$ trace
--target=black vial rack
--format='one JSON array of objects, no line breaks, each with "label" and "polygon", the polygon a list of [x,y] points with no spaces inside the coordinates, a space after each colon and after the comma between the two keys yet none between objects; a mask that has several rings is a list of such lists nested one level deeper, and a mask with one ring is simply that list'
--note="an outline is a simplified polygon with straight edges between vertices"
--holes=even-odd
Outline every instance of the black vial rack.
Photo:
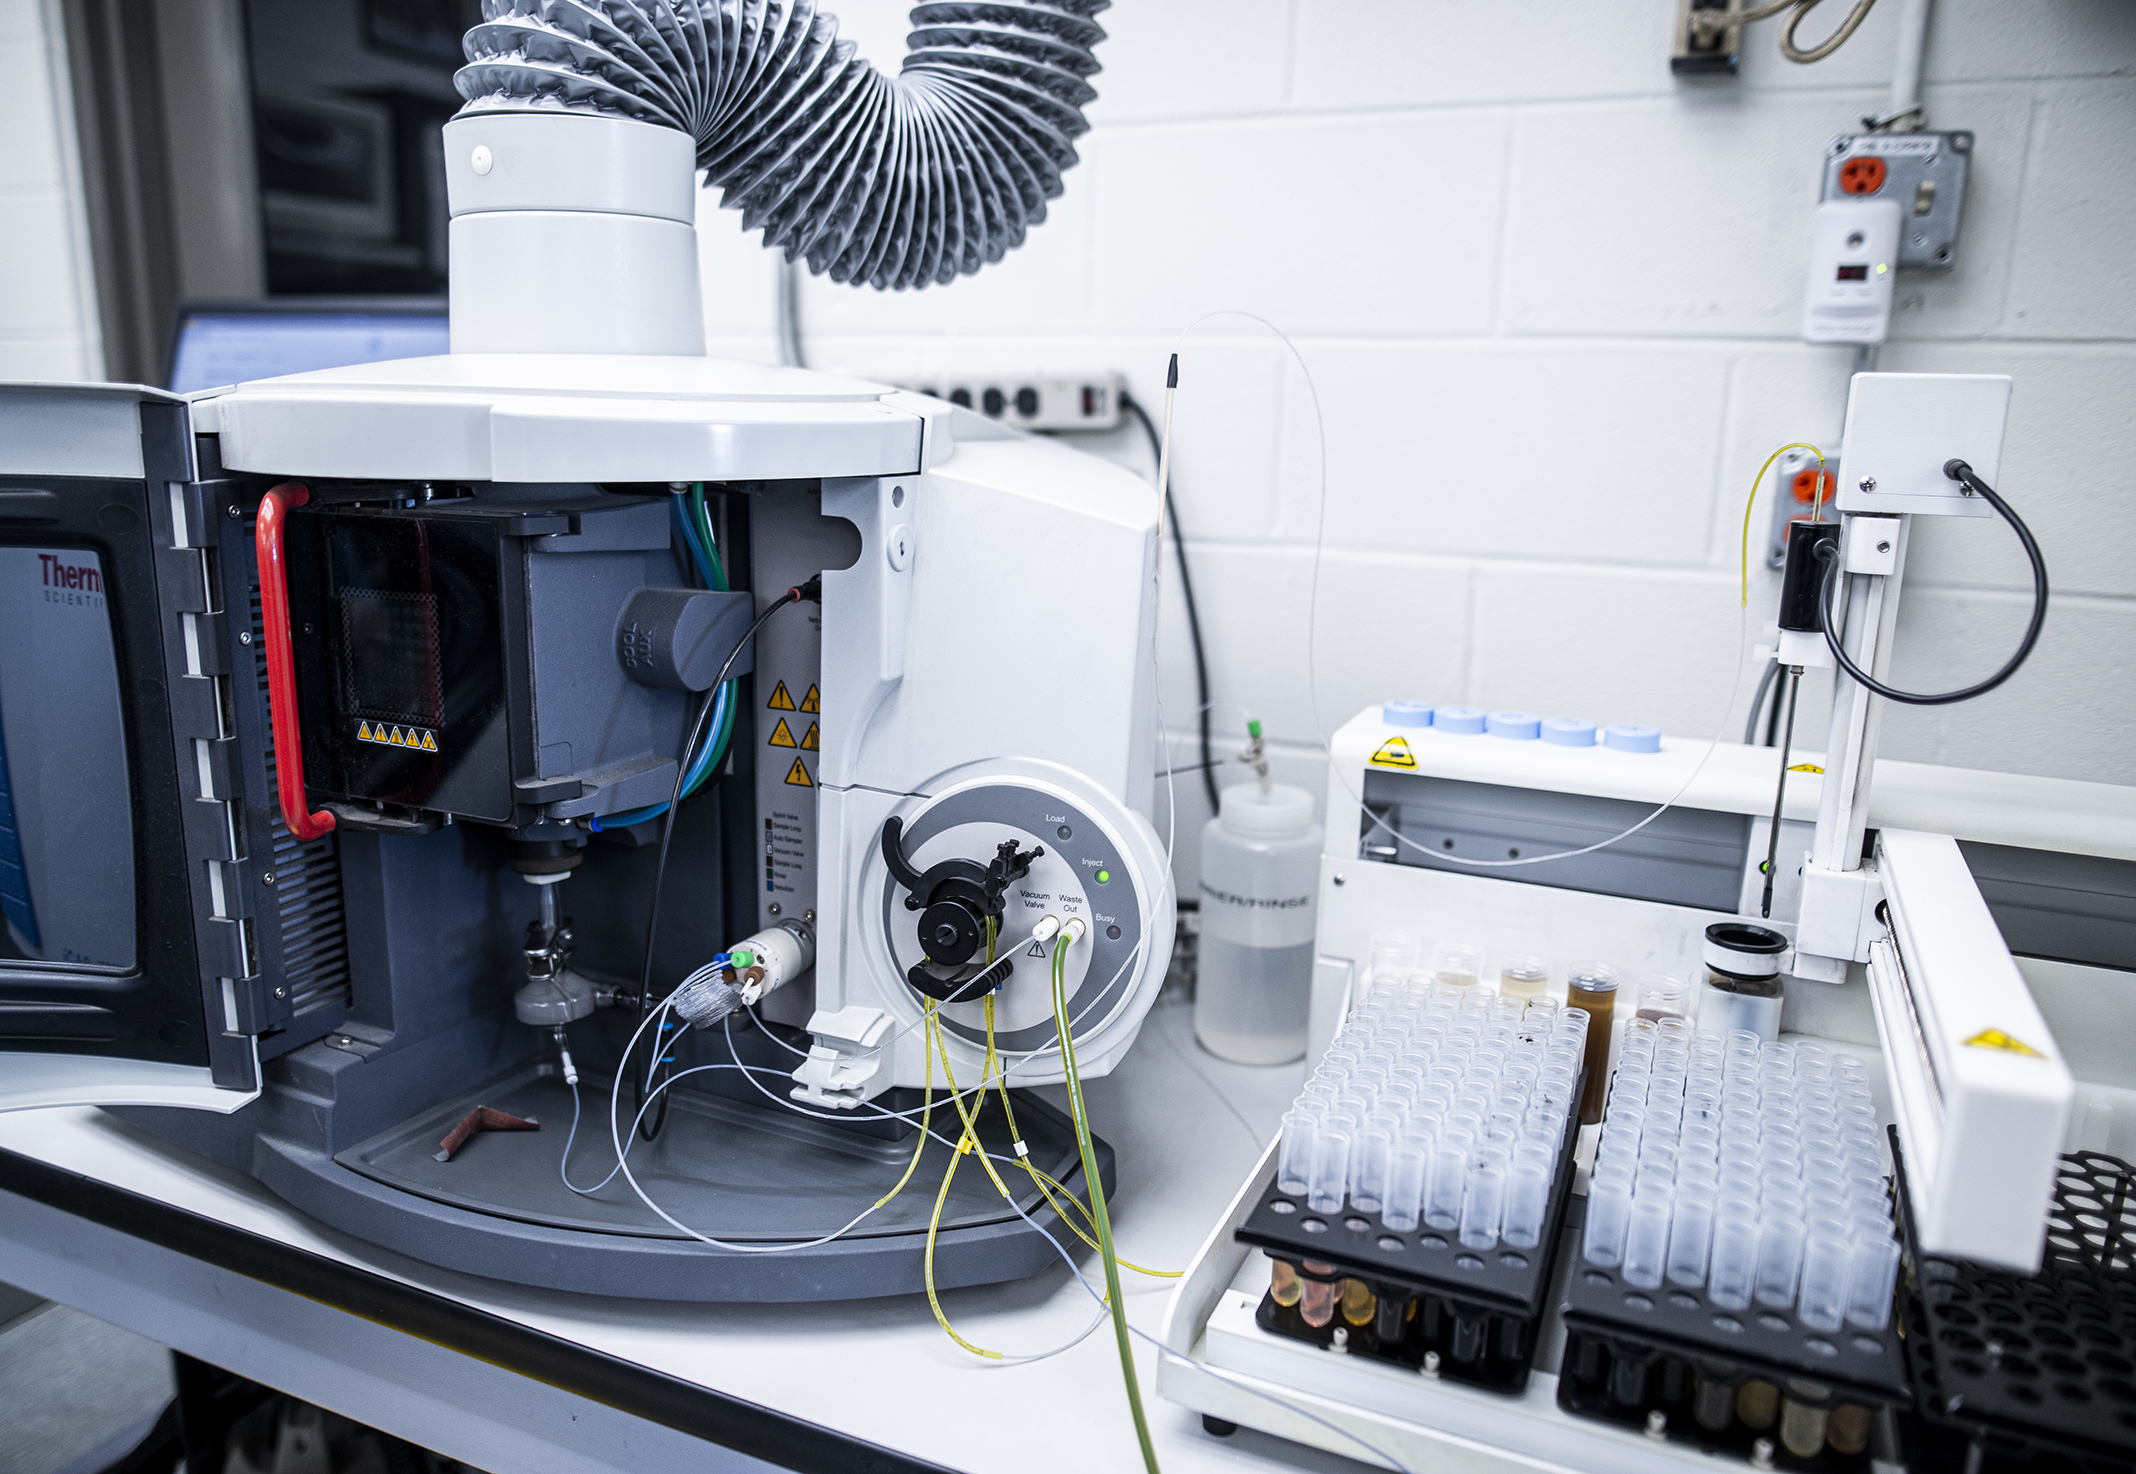
[{"label": "black vial rack", "polygon": [[1880,1409],[1906,1409],[1912,1398],[1896,1325],[1872,1333],[1850,1324],[1830,1333],[1804,1327],[1796,1317],[1755,1303],[1739,1311],[1715,1305],[1702,1290],[1666,1282],[1653,1290],[1628,1286],[1618,1271],[1589,1265],[1575,1250],[1562,1311],[1568,1337],[1558,1384],[1558,1404],[1569,1412],[1610,1422],[1716,1454],[1751,1460],[1762,1452],[1776,1468],[1812,1471],[1867,1471],[1869,1430]]},{"label": "black vial rack", "polygon": [[1340,1213],[1316,1214],[1300,1195],[1280,1193],[1272,1177],[1236,1237],[1290,1268],[1301,1282],[1333,1286],[1335,1294],[1331,1320],[1316,1328],[1305,1321],[1302,1303],[1280,1304],[1272,1288],[1262,1299],[1255,1318],[1264,1331],[1497,1391],[1523,1391],[1534,1356],[1570,1192],[1584,1073],[1570,1099],[1540,1239],[1534,1248],[1517,1248],[1500,1240],[1487,1247],[1466,1247],[1452,1230],[1437,1231],[1422,1223],[1407,1233],[1386,1227],[1380,1215],[1347,1207]]},{"label": "black vial rack", "polygon": [[2136,1169],[2118,1158],[2090,1151],[2062,1156],[2049,1216],[2042,1268],[2032,1277],[1922,1255],[1904,1190],[1904,1165],[1895,1133],[1891,1148],[1900,1173],[1901,1227],[1907,1270],[1901,1293],[1908,1356],[1922,1418],[1960,1435],[1973,1448],[1973,1460],[2081,1474],[2126,1474],[2136,1467]]}]

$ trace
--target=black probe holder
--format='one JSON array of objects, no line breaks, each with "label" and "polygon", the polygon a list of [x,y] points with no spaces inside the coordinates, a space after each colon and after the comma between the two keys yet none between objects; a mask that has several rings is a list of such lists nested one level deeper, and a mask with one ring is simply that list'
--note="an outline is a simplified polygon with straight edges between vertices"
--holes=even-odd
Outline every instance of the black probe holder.
[{"label": "black probe holder", "polygon": [[[1338,1283],[1338,1301],[1330,1323],[1317,1329],[1306,1323],[1298,1306],[1281,1306],[1265,1292],[1255,1317],[1262,1330],[1330,1349],[1340,1333],[1347,1353],[1420,1370],[1429,1353],[1436,1353],[1438,1375],[1496,1391],[1523,1391],[1537,1345],[1574,1171],[1584,1071],[1571,1096],[1540,1238],[1534,1248],[1515,1248],[1501,1240],[1484,1249],[1462,1246],[1456,1233],[1419,1226],[1408,1233],[1386,1227],[1380,1215],[1349,1208],[1329,1215],[1312,1212],[1302,1196],[1280,1193],[1272,1177],[1235,1237],[1294,1267],[1301,1279]],[[1357,1278],[1371,1288],[1380,1305],[1414,1305],[1403,1314],[1400,1337],[1382,1339],[1380,1314],[1362,1325],[1349,1324],[1340,1307],[1339,1281]],[[1329,1273],[1307,1271],[1305,1261],[1333,1267]]]},{"label": "black probe holder", "polygon": [[1989,1458],[2075,1474],[2124,1474],[2136,1465],[2136,1169],[2118,1158],[2090,1152],[2062,1156],[2051,1206],[2042,1268],[2035,1277],[1922,1255],[1905,1190],[1904,1162],[1894,1132],[1891,1149],[1899,1174],[1902,1231],[1908,1273],[1900,1291],[1907,1346],[1921,1417],[1957,1433]]}]

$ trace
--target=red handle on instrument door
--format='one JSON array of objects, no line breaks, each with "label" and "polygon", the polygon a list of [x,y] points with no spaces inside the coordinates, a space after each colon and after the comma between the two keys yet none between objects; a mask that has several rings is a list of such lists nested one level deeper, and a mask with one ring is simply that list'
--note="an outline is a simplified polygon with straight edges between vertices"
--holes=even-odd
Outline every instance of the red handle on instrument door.
[{"label": "red handle on instrument door", "polygon": [[308,813],[282,536],[288,510],[309,501],[308,487],[292,482],[276,486],[262,497],[256,520],[256,547],[264,629],[271,724],[281,810],[286,826],[301,841],[312,841],[336,829],[336,816],[325,810]]}]

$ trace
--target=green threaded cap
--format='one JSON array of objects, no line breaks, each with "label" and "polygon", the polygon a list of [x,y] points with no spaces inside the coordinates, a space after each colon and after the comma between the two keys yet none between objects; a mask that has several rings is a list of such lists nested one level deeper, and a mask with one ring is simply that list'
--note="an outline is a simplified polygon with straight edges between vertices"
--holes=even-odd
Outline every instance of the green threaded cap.
[{"label": "green threaded cap", "polygon": [[1249,719],[1247,726],[1248,733],[1251,738],[1258,739],[1262,736],[1262,724],[1257,720]]}]

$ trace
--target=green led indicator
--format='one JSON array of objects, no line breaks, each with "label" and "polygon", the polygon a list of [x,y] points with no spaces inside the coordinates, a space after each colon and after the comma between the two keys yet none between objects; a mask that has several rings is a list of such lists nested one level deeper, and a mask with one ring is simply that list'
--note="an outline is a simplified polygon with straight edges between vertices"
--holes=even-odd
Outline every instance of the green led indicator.
[{"label": "green led indicator", "polygon": [[1095,878],[1099,884],[1109,883],[1110,878],[1109,870],[1101,869],[1096,872]]}]

